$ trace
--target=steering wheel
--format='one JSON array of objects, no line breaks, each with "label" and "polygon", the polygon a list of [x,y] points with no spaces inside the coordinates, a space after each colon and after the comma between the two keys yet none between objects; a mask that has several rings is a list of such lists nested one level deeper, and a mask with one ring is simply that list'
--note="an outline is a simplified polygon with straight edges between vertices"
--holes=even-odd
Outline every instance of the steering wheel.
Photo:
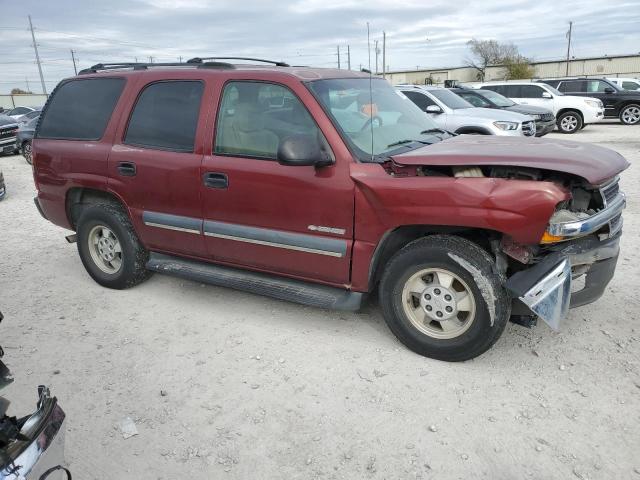
[{"label": "steering wheel", "polygon": [[369,117],[365,122],[360,131],[361,132],[365,131],[368,128],[373,124],[374,120],[377,120],[378,124],[378,126],[382,126],[383,125],[383,121],[381,117],[376,115],[375,116]]}]

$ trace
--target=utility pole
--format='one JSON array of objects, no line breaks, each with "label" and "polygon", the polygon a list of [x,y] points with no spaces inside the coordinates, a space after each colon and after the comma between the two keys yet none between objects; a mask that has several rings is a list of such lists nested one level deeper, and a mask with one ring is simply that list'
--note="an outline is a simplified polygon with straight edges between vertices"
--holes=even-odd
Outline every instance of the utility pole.
[{"label": "utility pole", "polygon": [[33,28],[32,23],[31,17],[32,16],[28,15],[29,23],[33,44],[34,49],[41,82],[42,90],[45,95],[47,94],[42,69],[36,42]]},{"label": "utility pole", "polygon": [[382,61],[383,63],[382,68],[383,78],[386,78],[386,33],[387,32],[383,31],[383,40],[382,57]]},{"label": "utility pole", "polygon": [[72,60],[74,69],[75,75],[77,75],[77,71],[76,62],[74,51],[73,49],[69,50],[71,51]]},{"label": "utility pole", "polygon": [[26,84],[27,90],[27,92],[31,92],[29,82],[28,77],[25,77]]},{"label": "utility pole", "polygon": [[177,58],[179,59],[179,63],[182,63],[182,58],[184,57],[180,56]]},{"label": "utility pole", "polygon": [[377,75],[379,71],[378,64],[378,56],[380,52],[380,51],[378,47],[378,40],[376,40],[374,41],[375,49],[375,72]]},{"label": "utility pole", "polygon": [[147,57],[149,58],[149,63],[153,63],[153,56],[152,56]]},{"label": "utility pole", "polygon": [[570,56],[571,39],[572,33],[572,21],[570,21],[569,24],[569,29],[567,34],[568,42],[567,50],[566,71],[566,75],[568,78],[569,74]]},{"label": "utility pole", "polygon": [[136,56],[133,58],[135,59],[135,63],[138,63],[138,57]]},{"label": "utility pole", "polygon": [[348,70],[351,70],[351,66],[350,51],[350,45],[347,45],[347,54]]},{"label": "utility pole", "polygon": [[340,55],[340,48],[338,44],[337,49],[337,68],[339,69],[341,68]]},{"label": "utility pole", "polygon": [[370,41],[370,31],[369,22],[367,22],[367,39],[368,59],[368,67],[369,73],[371,70],[371,60]]}]

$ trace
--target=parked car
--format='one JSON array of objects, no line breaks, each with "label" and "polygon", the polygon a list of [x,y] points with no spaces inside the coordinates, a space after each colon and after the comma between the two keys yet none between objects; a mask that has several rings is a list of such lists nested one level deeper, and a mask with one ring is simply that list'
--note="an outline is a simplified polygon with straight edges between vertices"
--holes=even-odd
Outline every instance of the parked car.
[{"label": "parked car", "polygon": [[6,115],[0,114],[0,155],[9,153],[10,154],[15,154],[15,144],[18,127],[18,123],[13,118]]},{"label": "parked car", "polygon": [[[41,385],[37,389],[38,399],[35,412],[22,416],[8,415],[10,402],[0,395],[0,480],[52,480],[65,478],[57,475],[63,472],[67,474],[66,479],[71,480],[71,475],[67,469],[61,466],[64,462],[64,445],[65,415],[58,403],[56,397],[52,397],[48,388]],[[4,363],[0,361],[0,392],[13,381],[10,371]],[[5,354],[0,346],[0,358]],[[2,313],[0,313],[0,323],[2,320]],[[19,409],[24,410],[24,406]]]},{"label": "parked car", "polygon": [[511,99],[518,104],[539,106],[550,109],[556,117],[556,123],[559,131],[568,134],[576,133],[587,125],[601,121],[604,117],[604,108],[602,102],[598,99],[587,99],[577,96],[565,95],[549,85],[541,83],[521,82],[508,82],[503,83],[483,83],[473,87],[494,91]]},{"label": "parked car", "polygon": [[427,113],[440,128],[457,133],[511,136],[533,136],[536,132],[536,125],[532,117],[517,113],[486,108],[477,108],[466,100],[453,93],[448,89],[432,86],[399,85],[395,87],[406,96],[422,110]]},{"label": "parked car", "polygon": [[36,117],[26,123],[20,124],[16,136],[16,140],[15,147],[24,157],[28,164],[32,164],[32,141],[38,121],[38,117]]},{"label": "parked car", "polygon": [[640,80],[633,78],[612,78],[608,77],[606,80],[617,85],[620,89],[625,90],[636,91],[640,90]]},{"label": "parked car", "polygon": [[32,111],[28,113],[18,117],[17,120],[20,124],[29,122],[30,120],[37,119],[41,113],[42,107],[38,107]]},{"label": "parked car", "polygon": [[9,116],[13,118],[14,120],[18,120],[22,116],[41,108],[42,107],[19,106],[4,112],[4,114]]},{"label": "parked car", "polygon": [[[287,66],[279,62],[265,68],[192,58],[187,64],[96,65],[60,83],[43,111],[33,144],[34,177],[37,193],[35,203],[44,218],[71,231],[84,267],[93,280],[108,288],[122,289],[140,284],[154,271],[324,308],[358,310],[367,294],[377,290],[386,323],[402,343],[419,354],[450,361],[470,359],[489,349],[499,338],[512,314],[514,320],[541,318],[557,329],[568,308],[586,304],[599,298],[613,275],[618,255],[625,198],[618,188],[619,175],[629,164],[619,153],[593,144],[535,138],[459,135],[447,133],[385,80],[360,72]],[[492,114],[504,115],[519,126],[527,117],[491,109]],[[572,277],[586,276],[586,284],[571,291]]]},{"label": "parked car", "polygon": [[457,87],[449,89],[476,107],[507,110],[529,116],[535,120],[536,128],[535,136],[540,137],[554,130],[556,126],[555,117],[552,111],[548,109],[531,105],[520,105],[496,92],[488,90]]},{"label": "parked car", "polygon": [[578,96],[587,97],[600,100],[604,105],[604,114],[605,118],[618,118],[624,125],[635,125],[640,123],[640,92],[634,91],[622,90],[615,84],[604,79],[582,78],[576,78],[574,79],[546,80],[540,80],[538,81],[552,86],[562,92],[568,94]]},{"label": "parked car", "polygon": [[2,171],[0,171],[0,200],[2,200],[6,195],[6,187]]}]

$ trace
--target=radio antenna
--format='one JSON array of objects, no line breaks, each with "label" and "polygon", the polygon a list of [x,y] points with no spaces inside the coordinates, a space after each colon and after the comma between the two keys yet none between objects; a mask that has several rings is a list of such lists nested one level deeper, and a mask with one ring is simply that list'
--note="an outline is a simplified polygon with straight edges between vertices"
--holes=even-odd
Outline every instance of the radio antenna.
[{"label": "radio antenna", "polygon": [[373,126],[373,102],[372,83],[371,60],[370,37],[370,31],[369,22],[367,22],[367,35],[368,57],[369,83],[370,98],[369,113],[370,117],[369,119],[371,138],[371,162],[375,161],[374,160],[374,149]]}]

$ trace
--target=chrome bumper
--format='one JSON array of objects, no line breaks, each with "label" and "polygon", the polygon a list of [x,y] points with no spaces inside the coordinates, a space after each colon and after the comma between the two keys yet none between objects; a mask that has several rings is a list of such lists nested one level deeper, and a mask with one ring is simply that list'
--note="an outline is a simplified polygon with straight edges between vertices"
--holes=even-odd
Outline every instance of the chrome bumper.
[{"label": "chrome bumper", "polygon": [[[48,388],[41,386],[39,390],[39,399],[36,412],[29,417],[21,428],[21,433],[30,439],[29,441],[23,440],[17,440],[8,447],[8,464],[0,464],[0,480],[38,480],[42,478],[49,480],[61,480],[69,477],[65,471],[56,469],[57,466],[64,464],[64,429],[65,414],[58,405],[56,398],[50,396]],[[53,470],[48,476],[43,477],[49,470]]]},{"label": "chrome bumper", "polygon": [[622,227],[622,222],[620,216],[626,205],[626,199],[624,194],[620,192],[604,209],[589,217],[583,220],[559,223],[551,223],[548,228],[548,232],[552,235],[566,237],[574,237],[583,236],[595,232],[605,225],[610,224],[610,236],[615,235]]}]

